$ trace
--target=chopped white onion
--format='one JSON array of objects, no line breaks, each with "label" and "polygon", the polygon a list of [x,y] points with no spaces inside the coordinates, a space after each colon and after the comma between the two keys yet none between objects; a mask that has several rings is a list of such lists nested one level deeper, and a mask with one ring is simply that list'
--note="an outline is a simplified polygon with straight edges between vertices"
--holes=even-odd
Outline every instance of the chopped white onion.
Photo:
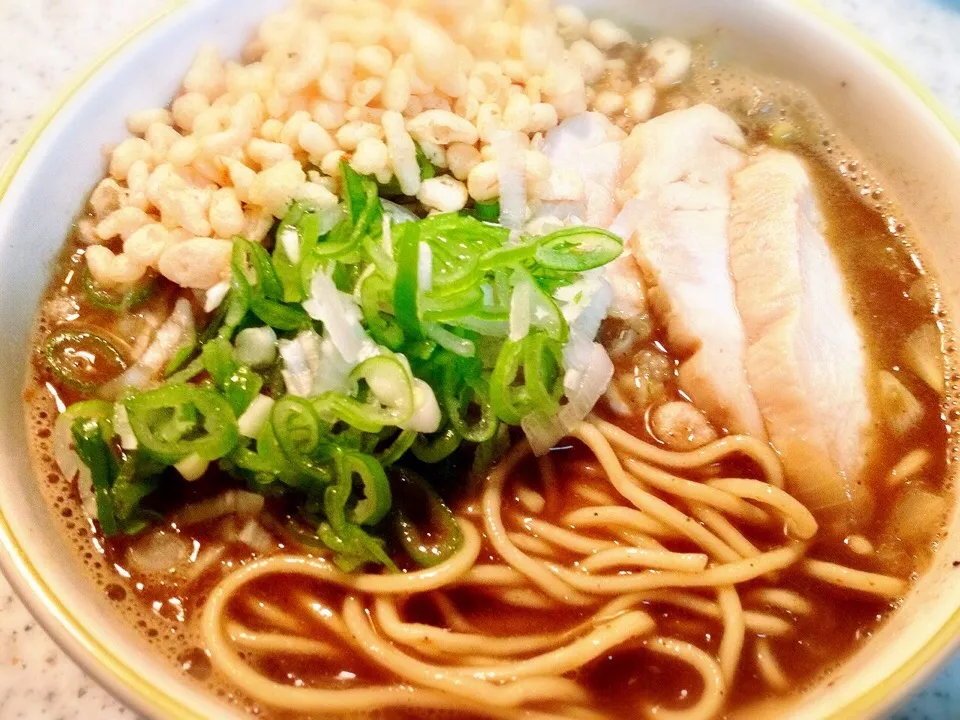
[{"label": "chopped white onion", "polygon": [[52,440],[54,459],[65,479],[69,482],[76,476],[82,464],[73,448],[72,431],[72,424],[76,417],[70,413],[62,412],[58,417],[54,426]]},{"label": "chopped white onion", "polygon": [[238,419],[238,425],[240,434],[245,437],[254,438],[259,437],[261,430],[269,418],[273,406],[275,402],[271,397],[262,394],[258,394]]},{"label": "chopped white onion", "polygon": [[127,411],[125,406],[121,401],[114,404],[113,427],[116,434],[119,438],[121,447],[126,450],[135,450],[138,446],[138,441],[130,423]]},{"label": "chopped white onion", "polygon": [[275,547],[275,542],[272,536],[254,519],[250,519],[241,529],[237,535],[237,540],[241,541],[254,550],[261,553],[266,553]]},{"label": "chopped white onion", "polygon": [[383,250],[387,257],[393,258],[393,242],[391,224],[391,218],[388,213],[384,212],[382,216],[381,229],[382,233],[381,242]]},{"label": "chopped white onion", "polygon": [[438,343],[443,348],[463,357],[473,357],[476,353],[476,346],[474,342],[456,335],[448,330],[438,323],[424,322],[423,326],[427,336]]},{"label": "chopped white onion", "polygon": [[532,413],[523,419],[521,425],[536,456],[545,454],[591,412],[598,399],[604,394],[613,375],[613,365],[604,348],[599,343],[591,342],[588,350],[582,344],[571,352],[571,356],[587,361],[575,366],[568,363],[565,350],[565,362],[568,368],[564,381],[567,401],[555,414]]},{"label": "chopped white onion", "polygon": [[418,378],[413,378],[414,412],[408,421],[404,424],[402,428],[424,433],[433,433],[439,429],[441,420],[441,413],[437,399],[431,387],[425,382]]},{"label": "chopped white onion", "polygon": [[118,377],[101,387],[98,394],[106,399],[114,400],[125,387],[132,387],[142,389],[148,386],[154,378],[171,359],[178,349],[189,343],[195,342],[195,326],[190,301],[182,297],[177,302],[171,314],[157,331],[151,344],[137,362]]},{"label": "chopped white onion", "polygon": [[495,298],[493,288],[489,284],[485,283],[480,286],[483,297],[483,305],[488,308],[495,306]]},{"label": "chopped white onion", "polygon": [[98,519],[98,509],[93,486],[92,474],[87,466],[81,463],[77,477],[77,486],[82,509],[87,517],[91,519]]},{"label": "chopped white onion", "polygon": [[509,319],[509,340],[516,342],[526,337],[529,332],[531,321],[531,286],[529,281],[525,278],[514,287],[511,297]]},{"label": "chopped white onion", "polygon": [[[315,396],[331,390],[345,393],[349,391],[348,376],[357,363],[346,362],[328,335],[322,338],[313,330],[301,332],[294,340],[283,340],[279,342],[280,354],[284,361],[283,376],[289,393],[301,397]],[[371,342],[372,350],[371,356],[379,353],[379,347]]]},{"label": "chopped white onion", "polygon": [[179,472],[184,479],[190,482],[197,480],[206,472],[210,464],[210,462],[201,458],[198,454],[193,453],[174,464],[174,468]]},{"label": "chopped white onion", "polygon": [[184,506],[170,518],[170,522],[180,527],[184,527],[201,523],[229,515],[236,514],[248,516],[258,515],[264,507],[264,500],[263,496],[243,490],[228,490],[214,497]]},{"label": "chopped white onion", "polygon": [[616,191],[620,172],[623,132],[604,116],[595,112],[585,112],[566,119],[546,134],[539,148],[551,163],[551,174],[539,189],[542,198],[547,201],[540,206],[537,213],[553,215],[566,221],[574,220],[594,226],[607,227],[617,212]]},{"label": "chopped white onion", "polygon": [[318,212],[318,230],[320,237],[330,232],[337,223],[346,216],[346,211],[342,203],[332,206],[321,208]]},{"label": "chopped white onion", "polygon": [[298,230],[293,226],[286,225],[277,233],[277,241],[279,242],[288,258],[293,263],[298,263],[301,258],[301,239]]},{"label": "chopped white onion", "polygon": [[157,530],[144,535],[128,547],[126,555],[129,562],[137,570],[143,573],[151,573],[168,572],[189,561],[190,555],[190,547],[187,542],[176,534],[169,531]]},{"label": "chopped white onion", "polygon": [[379,365],[364,376],[372,394],[381,405],[388,407],[398,407],[403,403],[413,380],[411,372],[407,363],[396,364],[391,362]]},{"label": "chopped white onion", "polygon": [[298,397],[307,397],[311,394],[313,382],[313,374],[301,339],[302,335],[313,335],[319,343],[319,337],[313,331],[305,331],[292,340],[280,340],[279,345],[279,353],[285,363],[282,372],[287,392]]},{"label": "chopped white onion", "polygon": [[388,216],[393,224],[398,224],[406,222],[417,222],[421,219],[415,213],[403,206],[389,200],[381,199],[381,203],[385,217]]},{"label": "chopped white onion", "polygon": [[276,358],[277,350],[277,337],[275,331],[269,326],[245,328],[237,334],[235,341],[234,358],[239,362],[254,368],[266,367],[273,364]]},{"label": "chopped white onion", "polygon": [[432,288],[432,277],[433,259],[432,250],[429,244],[421,241],[418,250],[418,288],[420,292],[429,292]]},{"label": "chopped white onion", "polygon": [[220,561],[226,549],[224,545],[218,543],[216,544],[206,544],[193,560],[185,573],[185,579],[188,584],[198,579]]},{"label": "chopped white onion", "polygon": [[311,284],[311,297],[303,303],[303,307],[313,319],[321,321],[324,325],[324,333],[330,338],[344,360],[354,365],[367,357],[371,357],[379,353],[379,348],[369,337],[361,324],[361,312],[352,296],[339,291],[331,278],[320,268],[314,275]]},{"label": "chopped white onion", "polygon": [[524,225],[526,217],[527,203],[525,175],[526,171],[526,153],[521,132],[502,130],[496,133],[492,143],[497,160],[500,201],[500,224],[512,230],[520,230]]},{"label": "chopped white onion", "polygon": [[571,334],[575,332],[588,338],[592,341],[596,336],[613,298],[612,289],[601,271],[592,271],[586,274],[578,281],[569,286],[558,289],[555,295],[556,299],[562,303],[562,313],[570,326]]},{"label": "chopped white onion", "polygon": [[230,288],[230,282],[225,280],[217,283],[206,291],[204,302],[204,311],[208,313],[212,312],[220,306],[228,292]]},{"label": "chopped white onion", "polygon": [[603,114],[596,112],[583,112],[565,119],[557,126],[546,133],[540,145],[540,151],[549,158],[554,164],[565,167],[579,167],[580,163],[590,151],[603,144],[622,137],[623,133]]}]

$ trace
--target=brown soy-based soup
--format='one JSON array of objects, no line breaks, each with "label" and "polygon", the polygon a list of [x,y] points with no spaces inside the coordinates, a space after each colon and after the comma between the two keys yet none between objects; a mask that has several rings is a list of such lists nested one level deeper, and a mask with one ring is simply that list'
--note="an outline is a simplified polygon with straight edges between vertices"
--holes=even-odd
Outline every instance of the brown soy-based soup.
[{"label": "brown soy-based soup", "polygon": [[[899,218],[896,204],[817,113],[811,100],[794,88],[711,62],[703,50],[688,81],[658,96],[656,115],[701,101],[714,103],[737,119],[751,143],[777,141],[806,159],[826,222],[827,240],[842,269],[872,369],[890,371],[922,405],[921,420],[901,435],[886,424],[887,402],[878,381],[870,384],[875,438],[864,474],[870,485],[871,507],[852,532],[820,532],[804,550],[809,558],[912,581],[926,568],[939,542],[943,516],[954,497],[948,478],[956,384],[950,375],[944,398],[908,369],[903,360],[905,341],[922,325],[934,326],[945,349],[953,345],[949,320],[909,230]],[[146,572],[137,562],[144,536],[104,538],[83,510],[76,483],[64,480],[53,460],[50,435],[59,410],[84,396],[52,375],[38,349],[25,396],[32,452],[40,490],[48,497],[74,553],[123,620],[186,675],[232,705],[262,717],[312,717],[318,713],[278,709],[249,695],[211,662],[201,624],[204,608],[225,576],[261,558],[284,554],[323,555],[290,528],[292,510],[281,500],[269,498],[256,516],[256,536],[245,535],[248,518],[230,515],[193,523],[176,513],[232,488],[233,480],[214,471],[189,484],[170,471],[162,476],[165,492],[150,502],[163,519],[148,531],[176,537],[186,557],[173,557],[175,569]],[[749,716],[752,704],[802,693],[863,646],[901,600],[823,585],[796,565],[737,586],[756,629],[750,633],[718,717]],[[422,593],[395,603],[407,623],[446,629],[458,617],[459,631],[486,635],[491,646],[521,636],[567,632],[589,618],[597,608],[549,603],[512,584],[486,585],[477,580],[437,593]],[[620,644],[561,676],[583,689],[583,706],[608,717],[632,717],[649,707],[693,708],[704,691],[704,678],[687,663],[636,640]],[[567,529],[571,513],[617,501],[601,462],[576,438],[550,453],[549,468],[529,457],[517,463],[504,480],[500,513],[507,533],[539,535],[529,519]],[[319,609],[344,607],[351,590],[304,576],[277,574],[243,583],[224,603],[225,627],[252,636],[279,633],[322,643],[333,642]],[[179,296],[195,297],[160,278],[156,294],[135,312],[120,315],[94,307],[84,293],[84,245],[72,235],[58,261],[41,307],[34,346],[42,349],[49,334],[63,327],[102,330],[130,349],[145,342]],[[633,325],[608,320],[600,336],[608,348],[616,346],[614,383],[623,388],[639,387],[658,377],[655,392],[627,418],[601,401],[596,414],[653,446],[663,445],[649,425],[652,406],[682,398],[662,327],[648,317]],[[262,677],[284,686],[338,690],[412,682],[349,650],[322,652],[244,651],[240,654]],[[721,619],[690,604],[713,597],[711,589],[687,589],[688,603],[665,602],[654,593],[636,605],[656,621],[656,633],[713,654],[723,653]],[[479,518],[485,490],[465,462],[451,462],[429,479],[461,518]],[[749,457],[726,455],[712,463],[673,472],[683,480],[705,482],[717,477],[764,480],[763,470]],[[762,551],[781,543],[782,527],[738,527]],[[622,71],[610,71],[596,84],[597,90],[616,86],[642,62],[626,51]],[[774,576],[776,590],[804,600],[802,609],[777,608],[763,600]],[[593,542],[617,544],[625,539],[616,527],[593,526],[584,535]],[[498,549],[484,535],[477,564],[498,564]],[[663,540],[674,553],[693,553],[698,547],[686,538]],[[376,716],[424,716],[426,708],[374,710]],[[629,132],[635,122],[623,110],[612,119]],[[554,561],[576,564],[579,554],[560,550]],[[761,666],[769,654],[777,657],[780,676]],[[493,650],[475,653],[474,664],[492,663]],[[92,357],[89,361],[110,376],[109,359]],[[422,662],[459,659],[420,651]],[[434,710],[445,716],[473,716],[447,706]],[[684,504],[669,492],[653,494],[681,508]],[[916,512],[925,512],[923,522],[910,522]]]}]

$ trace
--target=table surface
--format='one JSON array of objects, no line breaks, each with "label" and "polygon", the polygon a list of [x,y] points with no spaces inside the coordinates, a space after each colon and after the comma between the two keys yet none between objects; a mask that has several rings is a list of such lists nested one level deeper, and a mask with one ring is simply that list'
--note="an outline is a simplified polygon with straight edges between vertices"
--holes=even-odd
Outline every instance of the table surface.
[{"label": "table surface", "polygon": [[[0,166],[9,158],[15,144],[64,83],[131,27],[161,6],[163,0],[99,0],[90,3],[79,0],[5,0],[0,6],[0,25],[6,32],[0,47]],[[115,720],[134,716],[81,671],[48,637],[13,594],[7,582],[0,575],[0,720],[27,718]],[[960,0],[822,0],[824,4],[860,27],[930,86],[954,115],[960,117],[960,15]],[[891,717],[895,720],[946,720],[960,715],[952,698],[960,698],[960,657]]]}]

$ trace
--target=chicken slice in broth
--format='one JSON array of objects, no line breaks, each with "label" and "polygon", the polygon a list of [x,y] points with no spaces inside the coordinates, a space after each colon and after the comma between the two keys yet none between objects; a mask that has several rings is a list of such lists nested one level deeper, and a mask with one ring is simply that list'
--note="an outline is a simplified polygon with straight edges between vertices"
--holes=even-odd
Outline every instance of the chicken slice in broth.
[{"label": "chicken slice in broth", "polygon": [[739,309],[747,332],[746,371],[771,440],[783,458],[791,491],[817,513],[845,525],[866,514],[869,495],[859,476],[868,450],[870,413],[866,383],[866,358],[861,336],[850,308],[843,279],[823,235],[823,218],[818,208],[810,180],[801,160],[785,151],[765,150],[735,175],[730,228],[730,255]]},{"label": "chicken slice in broth", "polygon": [[744,164],[744,137],[733,120],[711,106],[701,105],[690,109],[668,113],[637,127],[624,144],[623,183],[620,193],[630,237],[629,244],[651,285],[647,294],[666,334],[669,349],[681,359],[679,381],[681,389],[714,420],[731,431],[765,439],[764,426],[744,369],[745,332],[736,304],[733,279],[730,272],[728,226],[730,202],[730,176]]}]

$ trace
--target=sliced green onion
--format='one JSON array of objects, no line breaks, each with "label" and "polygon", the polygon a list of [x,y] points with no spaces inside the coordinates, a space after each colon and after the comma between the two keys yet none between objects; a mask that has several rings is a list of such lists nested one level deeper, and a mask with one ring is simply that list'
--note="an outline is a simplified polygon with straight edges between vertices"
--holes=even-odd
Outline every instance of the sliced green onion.
[{"label": "sliced green onion", "polygon": [[418,224],[408,223],[396,227],[394,234],[394,243],[397,266],[397,274],[394,291],[394,307],[397,321],[406,336],[410,339],[420,339],[422,335],[419,312],[419,266],[420,236]]},{"label": "sliced green onion", "polygon": [[429,179],[436,176],[436,168],[429,160],[419,143],[415,143],[415,156],[420,172],[421,180]]},{"label": "sliced green onion", "polygon": [[428,293],[422,300],[421,314],[424,321],[431,322],[444,322],[462,317],[481,308],[484,298],[483,292],[480,286],[474,286],[457,293],[440,297]]},{"label": "sliced green onion", "polygon": [[155,275],[150,274],[125,291],[117,292],[100,287],[92,277],[88,267],[83,269],[82,286],[85,297],[94,306],[116,312],[124,312],[135,309],[147,301],[156,293],[158,281]]},{"label": "sliced green onion", "polygon": [[430,464],[437,463],[445,459],[458,449],[463,439],[450,425],[443,427],[437,432],[428,435],[424,434],[419,434],[412,446],[411,451],[415,457],[423,462]]},{"label": "sliced green onion", "polygon": [[255,368],[261,368],[269,366],[275,362],[277,355],[277,336],[273,328],[266,326],[243,329],[239,332],[234,341],[234,359],[239,363]]},{"label": "sliced green onion", "polygon": [[296,471],[323,485],[331,481],[331,472],[324,462],[318,459],[318,453],[323,439],[320,420],[311,404],[304,399],[292,396],[285,396],[275,403],[271,411],[270,420],[273,436],[289,462],[293,465]]},{"label": "sliced green onion", "polygon": [[261,376],[248,367],[240,365],[234,371],[220,389],[230,405],[235,415],[239,417],[259,394],[263,386],[263,380]]},{"label": "sliced green onion", "polygon": [[378,272],[373,272],[360,280],[358,290],[361,310],[369,332],[373,339],[392,350],[399,350],[404,342],[404,333],[392,315],[392,306],[391,283]]},{"label": "sliced green onion", "polygon": [[340,471],[349,474],[351,486],[355,487],[359,484],[362,496],[348,512],[348,520],[359,525],[373,526],[380,522],[390,510],[392,503],[389,483],[381,465],[371,456],[359,453],[342,453],[339,465]]},{"label": "sliced green onion", "polygon": [[140,506],[143,500],[156,490],[160,483],[158,472],[160,468],[153,466],[150,461],[141,457],[140,452],[127,453],[121,464],[111,487],[110,492],[118,525],[125,534],[134,534],[145,528],[149,523],[150,513],[143,511]]},{"label": "sliced green onion", "polygon": [[540,333],[529,335],[523,344],[524,385],[531,408],[526,412],[535,411],[550,414],[559,408],[559,401],[563,394],[563,370],[562,347],[559,342]]},{"label": "sliced green onion", "polygon": [[412,377],[404,364],[393,355],[381,355],[365,360],[354,369],[348,379],[352,383],[356,384],[369,395],[368,400],[359,400],[333,393],[322,396],[323,403],[342,419],[355,427],[371,432],[378,432],[384,425],[403,426],[414,413],[414,398]]},{"label": "sliced green onion", "polygon": [[264,297],[276,300],[282,300],[284,291],[270,256],[264,247],[258,243],[244,241],[244,247],[248,248],[253,262],[257,278],[257,282],[251,282],[252,286],[259,287]]},{"label": "sliced green onion", "polygon": [[127,367],[122,355],[112,342],[103,336],[91,331],[65,328],[57,331],[48,338],[44,347],[46,361],[56,376],[67,385],[82,392],[91,392],[108,381],[120,375]]},{"label": "sliced green onion", "polygon": [[[496,415],[505,423],[516,425],[528,414],[536,411],[548,414],[556,411],[563,389],[562,344],[542,333],[530,333],[523,341],[510,341],[505,343],[499,354],[490,382],[490,401]],[[517,381],[522,375],[522,382]]]},{"label": "sliced green onion", "polygon": [[424,328],[428,337],[433,340],[440,346],[449,351],[459,356],[466,357],[473,357],[476,353],[476,347],[473,341],[459,336],[436,323],[424,323]]},{"label": "sliced green onion", "polygon": [[369,520],[376,517],[385,497],[389,508],[389,485],[384,475],[382,479],[383,485],[379,487],[380,479],[360,454],[343,453],[344,457],[337,462],[339,467],[337,482],[325,488],[323,505],[329,525],[322,522],[318,529],[318,536],[341,557],[344,566],[355,568],[367,562],[376,562],[396,571],[396,566],[384,550],[379,541],[371,537],[355,523],[347,519],[347,507],[353,491],[354,476],[359,474],[366,493],[366,483],[370,484],[370,492],[374,499],[372,505],[365,510]]},{"label": "sliced green onion", "polygon": [[391,478],[397,490],[395,494],[398,500],[394,517],[395,531],[403,549],[421,567],[433,567],[452,557],[462,546],[463,541],[462,532],[455,516],[435,491],[423,478],[409,470],[400,469],[392,473]]},{"label": "sliced green onion", "polygon": [[567,341],[569,333],[569,326],[556,302],[526,270],[518,270],[514,273],[515,283],[519,281],[528,283],[530,298],[530,327],[544,330],[550,337],[563,343]]},{"label": "sliced green onion", "polygon": [[234,314],[241,314],[238,308],[242,304],[268,325],[280,330],[291,331],[312,327],[311,319],[300,305],[289,305],[278,300],[284,296],[284,289],[277,275],[270,257],[261,245],[235,237],[231,260],[231,296],[227,298],[239,306]]},{"label": "sliced green onion", "polygon": [[288,305],[265,297],[255,296],[250,301],[250,310],[269,326],[282,331],[294,331],[313,327],[309,316],[303,308],[297,305]]},{"label": "sliced green onion", "polygon": [[485,271],[500,267],[516,265],[534,257],[539,245],[534,242],[526,242],[521,244],[502,246],[488,251],[482,255],[479,261],[480,268]]},{"label": "sliced green onion", "polygon": [[506,454],[510,447],[511,441],[509,428],[504,424],[500,424],[493,437],[478,445],[474,457],[471,473],[472,477],[481,477],[487,474],[496,462]]},{"label": "sliced green onion", "polygon": [[450,320],[448,324],[474,331],[484,336],[506,338],[509,332],[508,313],[500,310],[477,309],[471,314]]},{"label": "sliced green onion", "polygon": [[105,538],[117,534],[118,529],[113,500],[110,492],[116,472],[115,468],[116,462],[112,453],[103,438],[103,430],[98,420],[94,418],[79,418],[73,422],[72,431],[73,439],[77,454],[90,471],[93,484],[99,522]]},{"label": "sliced green onion", "polygon": [[619,257],[623,250],[622,240],[616,235],[608,231],[591,227],[569,227],[554,232],[544,237],[537,246],[535,256],[537,262],[547,268],[569,272],[581,272],[602,266]]},{"label": "sliced green onion", "polygon": [[473,209],[474,213],[478,220],[486,222],[494,223],[498,221],[500,214],[500,204],[498,200],[484,202],[477,202]]},{"label": "sliced green onion", "polygon": [[184,368],[172,374],[165,379],[165,384],[174,385],[178,385],[187,383],[204,371],[203,357],[196,357]]},{"label": "sliced green onion", "polygon": [[182,369],[184,365],[193,355],[196,351],[198,346],[195,339],[188,339],[185,343],[180,346],[174,353],[164,369],[163,377],[168,378],[176,372]]},{"label": "sliced green onion", "polygon": [[[311,489],[317,485],[319,478],[313,478],[297,470],[279,444],[271,422],[266,422],[257,438],[256,457],[247,456],[242,452],[235,452],[232,456],[246,468],[256,473],[267,474],[280,481],[290,487],[306,490]],[[328,484],[333,478],[333,471],[328,471],[323,474],[322,485]]]},{"label": "sliced green onion", "polygon": [[[155,459],[171,465],[194,453],[204,460],[212,461],[229,454],[237,444],[239,435],[236,418],[227,400],[213,390],[187,385],[169,385],[124,399],[131,426],[141,448]],[[189,422],[190,417],[196,417],[195,421]]]},{"label": "sliced green onion", "polygon": [[376,455],[377,459],[383,467],[389,467],[402,458],[411,447],[418,436],[417,432],[413,430],[401,430],[395,437],[389,445]]},{"label": "sliced green onion", "polygon": [[480,443],[489,439],[496,433],[499,423],[490,401],[488,383],[481,374],[475,370],[468,370],[459,363],[450,362],[444,374],[441,397],[444,408],[454,430],[462,437],[471,442]]},{"label": "sliced green onion", "polygon": [[518,425],[526,414],[529,405],[525,396],[526,392],[522,385],[516,387],[515,382],[519,374],[523,359],[523,341],[507,341],[503,346],[499,354],[490,382],[490,400],[494,411],[501,421],[511,425]]},{"label": "sliced green onion", "polygon": [[[301,274],[299,262],[294,262],[288,255],[284,245],[280,241],[281,232],[291,232],[296,233],[295,229],[285,230],[281,228],[277,233],[277,241],[272,256],[272,261],[278,278],[283,288],[282,302],[291,303],[302,302],[307,296]],[[298,242],[302,243],[298,235]]]},{"label": "sliced green onion", "polygon": [[223,320],[217,329],[216,337],[221,337],[229,340],[237,328],[243,321],[249,310],[249,288],[242,279],[238,279],[231,275],[231,289],[228,293],[223,304],[224,310]]},{"label": "sliced green onion", "polygon": [[[306,296],[307,284],[302,276],[301,267],[303,258],[309,255],[322,233],[320,217],[315,207],[302,201],[294,201],[281,221],[276,232],[276,243],[273,255],[273,264],[283,289],[283,302],[301,302]],[[291,257],[284,236],[291,232],[296,238],[296,257]]]},{"label": "sliced green onion", "polygon": [[233,356],[233,346],[227,341],[221,337],[204,344],[201,354],[204,368],[218,386],[224,385],[237,366]]},{"label": "sliced green onion", "polygon": [[337,259],[345,261],[361,247],[365,238],[370,237],[380,238],[382,211],[376,182],[357,173],[345,162],[341,162],[341,168],[346,216],[333,227],[326,239],[314,246],[309,256],[304,258],[304,271],[311,277],[320,263],[327,259]]}]

